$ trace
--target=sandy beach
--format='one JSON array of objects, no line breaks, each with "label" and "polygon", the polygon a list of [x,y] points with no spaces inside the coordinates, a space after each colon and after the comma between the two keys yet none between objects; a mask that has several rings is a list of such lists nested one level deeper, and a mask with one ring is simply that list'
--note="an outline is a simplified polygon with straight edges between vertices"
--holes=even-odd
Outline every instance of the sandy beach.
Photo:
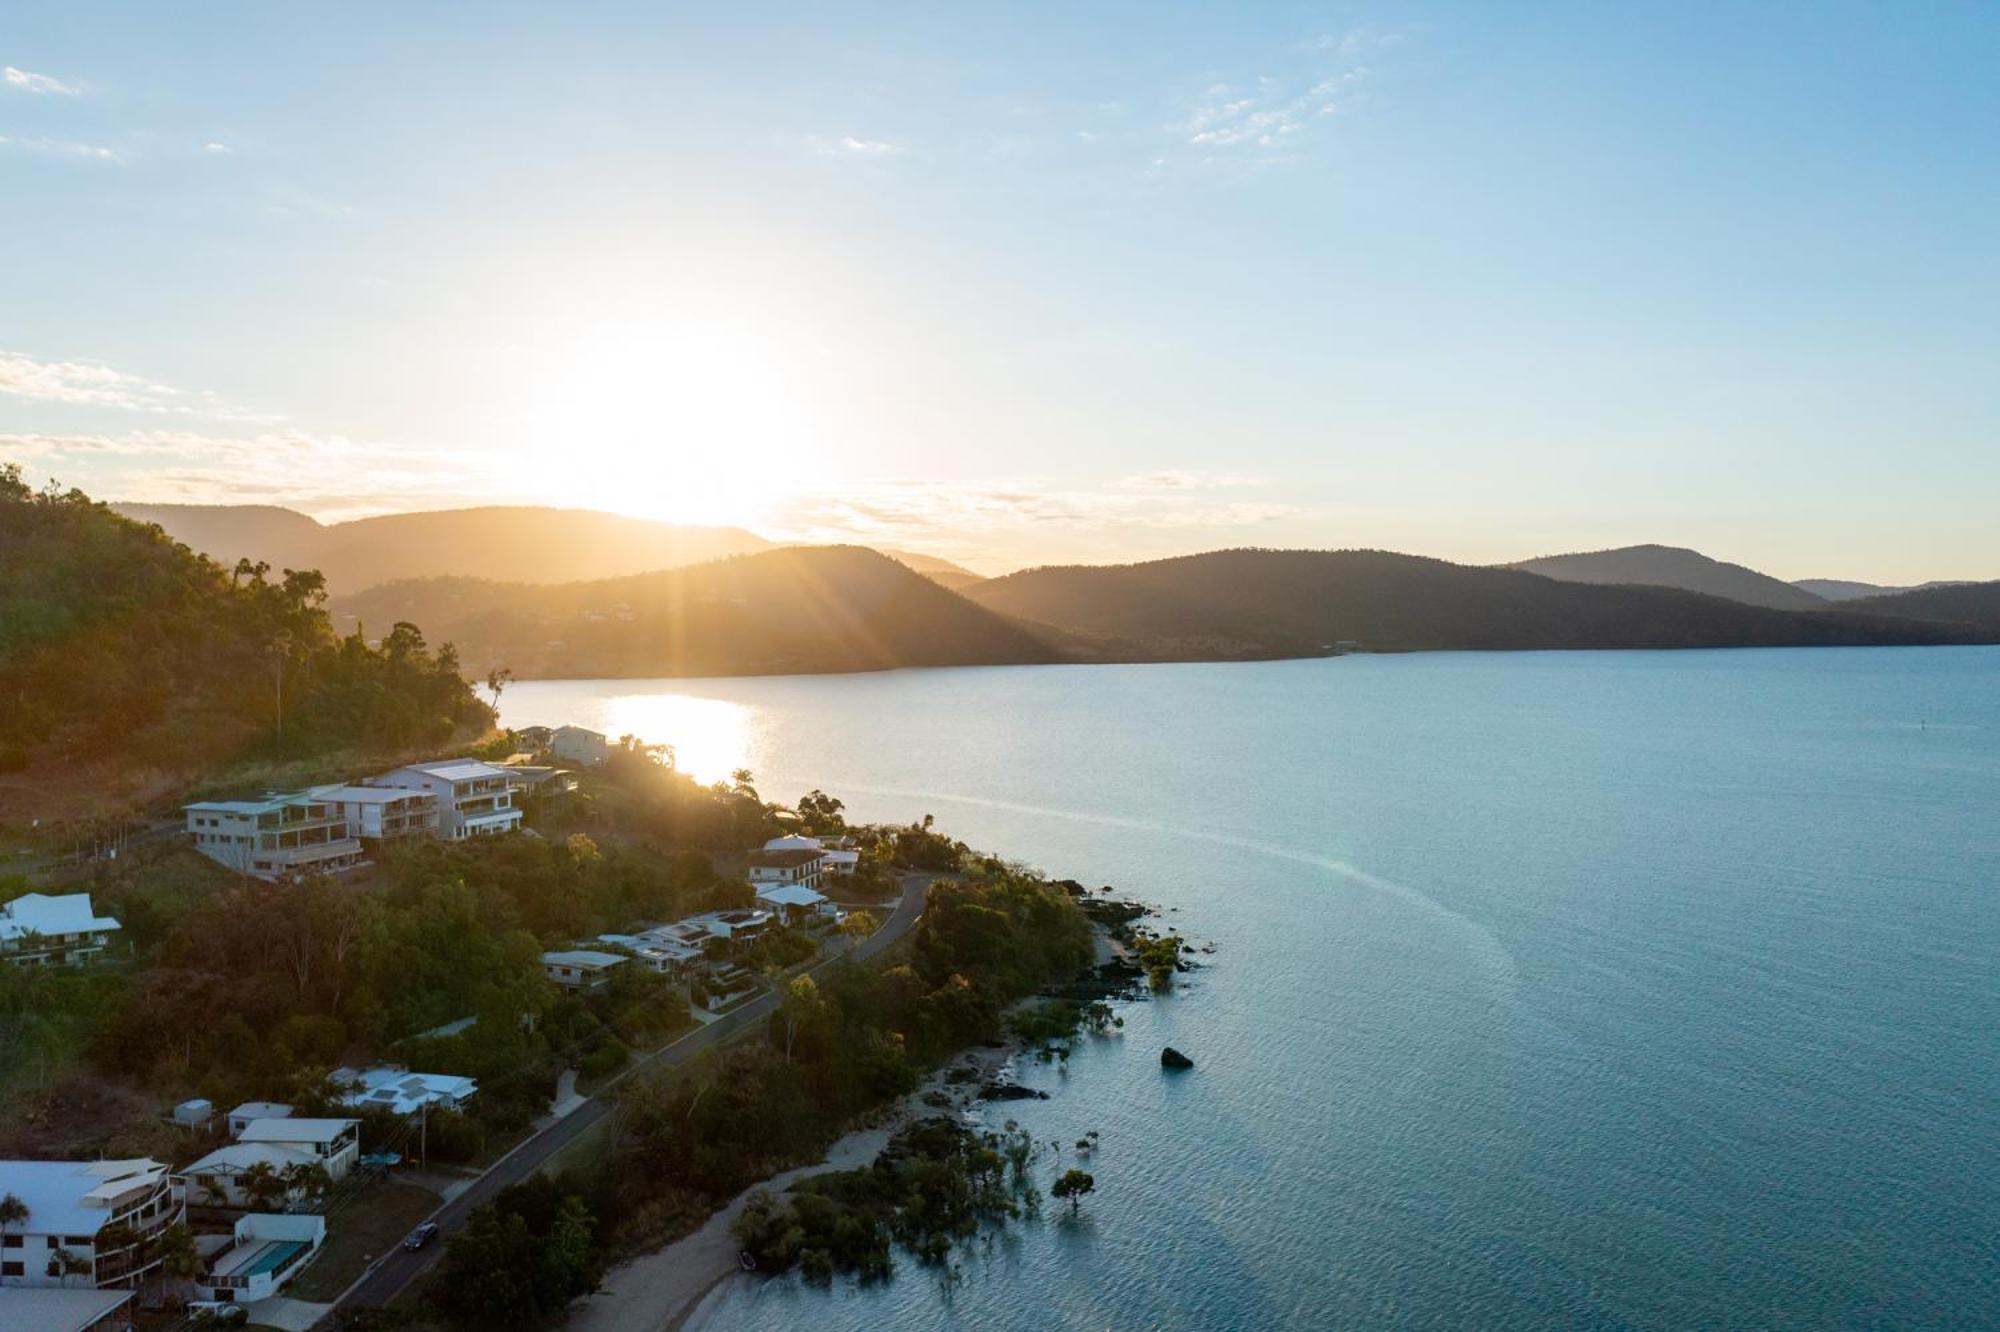
[{"label": "sandy beach", "polygon": [[[1011,1042],[1002,1048],[977,1048],[960,1055],[927,1079],[917,1090],[884,1108],[872,1121],[837,1140],[821,1162],[780,1173],[744,1191],[710,1217],[698,1230],[655,1252],[619,1266],[607,1274],[599,1291],[578,1307],[566,1325],[575,1332],[668,1332],[700,1326],[703,1308],[731,1277],[744,1277],[730,1226],[757,1188],[779,1193],[801,1178],[831,1170],[855,1169],[869,1164],[899,1129],[921,1114],[938,1114],[939,1108],[923,1104],[926,1093],[943,1092],[959,1112],[976,1105],[979,1086],[1001,1074],[1019,1052]],[[969,1064],[978,1072],[975,1078],[955,1084],[946,1081],[949,1070]]]}]

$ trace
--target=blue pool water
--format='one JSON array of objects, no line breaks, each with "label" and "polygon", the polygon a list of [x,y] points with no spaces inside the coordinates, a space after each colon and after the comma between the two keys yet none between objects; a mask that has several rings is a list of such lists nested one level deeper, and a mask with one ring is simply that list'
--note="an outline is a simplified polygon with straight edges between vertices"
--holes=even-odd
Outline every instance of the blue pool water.
[{"label": "blue pool water", "polygon": [[[1219,950],[1181,994],[1129,1008],[1124,1036],[1086,1046],[1066,1072],[1031,1071],[1054,1098],[1003,1109],[1047,1139],[1100,1132],[1096,1192],[1075,1224],[1050,1215],[974,1252],[952,1291],[909,1261],[880,1288],[733,1280],[701,1312],[706,1328],[1636,1328],[2000,1327],[2000,649],[1377,656],[1261,664],[1008,668],[729,681],[520,683],[506,695],[509,722],[599,722],[681,744],[688,761],[752,768],[768,797],[825,787],[865,819],[936,818],[972,843],[1162,903],[1171,922]],[[1171,1042],[1199,1061],[1192,1075],[1163,1077],[1156,1053]]]}]

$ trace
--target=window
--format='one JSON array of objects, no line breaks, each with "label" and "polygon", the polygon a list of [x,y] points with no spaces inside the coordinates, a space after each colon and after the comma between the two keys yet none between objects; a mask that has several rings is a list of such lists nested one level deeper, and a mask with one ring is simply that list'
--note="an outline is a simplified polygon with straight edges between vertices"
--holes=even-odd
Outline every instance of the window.
[{"label": "window", "polygon": [[24,1246],[24,1237],[18,1234],[8,1234],[0,1238],[0,1247],[11,1248],[20,1248]]},{"label": "window", "polygon": [[24,1275],[24,1263],[17,1261],[0,1263],[0,1276],[11,1276],[18,1277]]}]

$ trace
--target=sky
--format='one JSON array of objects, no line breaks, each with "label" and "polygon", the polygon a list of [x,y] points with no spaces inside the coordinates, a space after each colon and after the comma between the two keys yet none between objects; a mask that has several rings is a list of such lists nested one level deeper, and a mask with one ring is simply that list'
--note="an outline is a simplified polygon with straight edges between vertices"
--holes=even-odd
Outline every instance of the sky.
[{"label": "sky", "polygon": [[0,17],[0,460],[110,499],[284,504],[323,519],[490,502],[558,504],[935,552],[979,569],[1138,559],[1225,546],[1383,547],[1481,563],[1648,541],[1691,546],[1786,577],[2000,579],[2000,7],[1970,3],[1564,4],[106,5],[11,3]]}]

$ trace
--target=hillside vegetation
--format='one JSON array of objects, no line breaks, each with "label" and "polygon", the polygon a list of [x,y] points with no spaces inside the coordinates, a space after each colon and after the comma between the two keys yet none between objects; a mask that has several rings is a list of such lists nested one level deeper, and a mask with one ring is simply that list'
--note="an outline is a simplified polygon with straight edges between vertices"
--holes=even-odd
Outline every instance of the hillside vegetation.
[{"label": "hillside vegetation", "polygon": [[355,592],[393,579],[472,574],[512,582],[556,583],[632,574],[770,548],[770,542],[738,528],[685,526],[593,511],[530,507],[483,507],[387,515],[327,525],[290,510],[266,506],[125,504],[118,511],[141,522],[156,523],[177,540],[229,567],[242,557],[282,567],[319,569],[333,593]]},{"label": "hillside vegetation", "polygon": [[491,712],[473,695],[448,647],[433,653],[414,624],[395,625],[379,648],[335,636],[323,609],[324,587],[316,572],[285,570],[275,582],[262,567],[229,571],[74,490],[32,492],[13,467],[0,467],[0,820],[38,815],[37,796],[87,782],[106,813],[150,784],[164,789],[245,759],[294,760],[339,750],[380,752],[442,742],[457,732],[490,727]]},{"label": "hillside vegetation", "polygon": [[835,672],[919,666],[1045,662],[1064,658],[1061,635],[1019,624],[966,600],[891,558],[862,547],[791,547],[631,577],[547,587],[464,578],[399,581],[335,602],[338,624],[368,629],[409,618],[429,623],[458,644],[467,666],[478,672],[503,663],[523,677],[608,677]]},{"label": "hillside vegetation", "polygon": [[1670,587],[1774,609],[1805,610],[1821,607],[1823,599],[1805,588],[1785,582],[1740,565],[1724,562],[1688,549],[1649,544],[1607,550],[1542,557],[1503,566],[1562,581],[1597,584],[1634,584]]},{"label": "hillside vegetation", "polygon": [[1847,600],[1842,608],[1865,613],[1953,623],[2000,636],[2000,581],[1974,583],[1941,583],[1895,593]]},{"label": "hillside vegetation", "polygon": [[1043,622],[1096,641],[1095,651],[1114,656],[1250,658],[1317,654],[1349,641],[1373,650],[1809,646],[1959,642],[1981,637],[1971,629],[1841,611],[1784,612],[1667,588],[1561,582],[1521,571],[1455,565],[1439,560],[1375,551],[1231,550],[1132,565],[1055,567],[1024,571],[979,583],[967,595],[988,608],[1019,619]]}]

